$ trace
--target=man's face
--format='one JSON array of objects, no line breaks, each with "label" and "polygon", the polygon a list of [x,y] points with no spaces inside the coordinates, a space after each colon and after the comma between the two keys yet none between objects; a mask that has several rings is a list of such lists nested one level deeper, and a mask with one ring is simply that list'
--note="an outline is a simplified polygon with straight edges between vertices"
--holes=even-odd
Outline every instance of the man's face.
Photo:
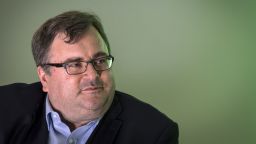
[{"label": "man's face", "polygon": [[[115,86],[113,75],[111,69],[99,72],[93,68],[92,64],[88,64],[85,72],[81,74],[75,75],[69,75],[63,67],[50,67],[50,75],[44,72],[41,67],[38,68],[38,72],[40,80],[43,85],[43,90],[48,93],[49,98],[52,105],[55,110],[61,113],[64,118],[65,119],[72,123],[77,123],[88,120],[94,119],[102,115],[109,107],[112,102],[114,94]],[[53,41],[49,53],[48,63],[61,63],[78,59],[86,61],[96,58],[109,55],[106,45],[100,35],[94,27],[91,27],[86,33],[78,42],[71,44],[65,42],[67,39],[64,34],[58,34]]]}]

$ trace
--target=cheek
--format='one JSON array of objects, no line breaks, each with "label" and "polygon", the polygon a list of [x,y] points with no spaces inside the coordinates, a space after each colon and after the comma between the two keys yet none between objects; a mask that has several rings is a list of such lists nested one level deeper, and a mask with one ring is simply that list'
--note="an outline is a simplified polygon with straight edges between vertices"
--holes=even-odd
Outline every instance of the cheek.
[{"label": "cheek", "polygon": [[65,74],[59,74],[61,73],[56,74],[52,73],[51,78],[51,80],[49,82],[49,87],[48,85],[49,91],[49,92],[55,94],[53,95],[57,95],[61,96],[70,91],[72,91],[76,85],[76,83],[74,79],[73,79],[69,76],[63,75]]},{"label": "cheek", "polygon": [[63,89],[62,88],[63,92],[67,93],[68,92],[75,92],[79,90],[79,79],[73,78],[69,76],[68,77],[64,77],[62,80],[61,79],[59,84]]},{"label": "cheek", "polygon": [[115,86],[114,79],[114,78],[111,72],[107,72],[109,73],[103,73],[101,77],[103,82],[104,82],[105,87],[109,89],[114,89],[114,84]]}]

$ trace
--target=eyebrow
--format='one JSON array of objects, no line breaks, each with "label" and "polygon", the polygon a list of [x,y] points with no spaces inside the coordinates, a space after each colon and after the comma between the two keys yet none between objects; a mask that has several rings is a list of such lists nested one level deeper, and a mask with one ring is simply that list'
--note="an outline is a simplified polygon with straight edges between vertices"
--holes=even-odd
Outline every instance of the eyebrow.
[{"label": "eyebrow", "polygon": [[83,58],[81,57],[74,57],[66,59],[63,63],[74,62],[79,61],[83,61]]},{"label": "eyebrow", "polygon": [[99,52],[93,55],[93,58],[96,58],[104,56],[108,56],[108,54],[104,52],[100,51],[102,52]]},{"label": "eyebrow", "polygon": [[[72,57],[67,59],[62,63],[74,62],[83,61],[86,61],[81,57]],[[107,56],[109,55],[104,52],[99,52],[95,54],[94,54],[92,58],[93,59],[100,57]]]}]

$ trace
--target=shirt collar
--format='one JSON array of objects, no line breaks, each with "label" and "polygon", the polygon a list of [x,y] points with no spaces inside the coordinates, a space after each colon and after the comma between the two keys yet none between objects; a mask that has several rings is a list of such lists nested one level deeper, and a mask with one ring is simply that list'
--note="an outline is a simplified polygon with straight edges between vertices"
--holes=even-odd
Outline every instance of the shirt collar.
[{"label": "shirt collar", "polygon": [[46,97],[46,103],[45,107],[46,111],[45,110],[46,114],[45,112],[47,125],[48,127],[48,131],[50,128],[51,114],[51,113],[55,112],[54,111],[51,105],[50,104],[48,94]]}]

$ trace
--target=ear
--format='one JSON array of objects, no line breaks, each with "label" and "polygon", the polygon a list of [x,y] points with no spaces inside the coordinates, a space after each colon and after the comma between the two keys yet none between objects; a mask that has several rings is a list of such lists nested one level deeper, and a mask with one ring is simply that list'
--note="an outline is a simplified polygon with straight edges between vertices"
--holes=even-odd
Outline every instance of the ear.
[{"label": "ear", "polygon": [[37,68],[37,72],[40,80],[43,87],[44,88],[42,88],[44,92],[48,92],[48,85],[49,81],[48,80],[49,74],[47,74],[41,66],[38,66]]}]

